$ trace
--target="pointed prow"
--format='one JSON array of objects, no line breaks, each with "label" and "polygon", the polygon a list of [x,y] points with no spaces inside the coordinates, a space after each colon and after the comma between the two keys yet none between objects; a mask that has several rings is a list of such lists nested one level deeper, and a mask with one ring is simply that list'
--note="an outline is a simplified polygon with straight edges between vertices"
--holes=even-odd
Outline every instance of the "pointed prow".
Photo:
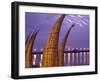
[{"label": "pointed prow", "polygon": [[68,37],[70,33],[72,28],[75,27],[75,24],[72,24],[68,31],[68,33],[67,31],[59,47],[58,52],[58,56],[59,66],[64,66],[64,50],[67,43]]}]

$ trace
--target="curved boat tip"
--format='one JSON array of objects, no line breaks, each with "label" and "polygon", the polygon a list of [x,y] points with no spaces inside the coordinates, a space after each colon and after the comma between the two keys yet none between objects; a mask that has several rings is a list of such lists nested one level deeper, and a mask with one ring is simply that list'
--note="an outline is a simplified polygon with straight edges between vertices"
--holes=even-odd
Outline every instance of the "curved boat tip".
[{"label": "curved boat tip", "polygon": [[44,48],[43,55],[42,63],[42,67],[53,67],[58,66],[58,44],[59,34],[61,27],[61,25],[64,19],[65,15],[61,15],[60,17],[55,23],[52,28],[52,29],[49,34],[48,37],[46,44]]},{"label": "curved boat tip", "polygon": [[36,31],[37,32],[32,32],[29,36],[27,40],[28,42],[28,43],[25,50],[25,67],[28,68],[32,68],[33,64],[32,59],[32,47],[33,47],[36,36],[39,31],[38,32]]},{"label": "curved boat tip", "polygon": [[58,50],[58,58],[59,66],[64,66],[64,52],[65,46],[67,42],[68,38],[72,28],[75,27],[75,23],[73,24],[72,24],[68,31],[66,33],[62,41]]}]

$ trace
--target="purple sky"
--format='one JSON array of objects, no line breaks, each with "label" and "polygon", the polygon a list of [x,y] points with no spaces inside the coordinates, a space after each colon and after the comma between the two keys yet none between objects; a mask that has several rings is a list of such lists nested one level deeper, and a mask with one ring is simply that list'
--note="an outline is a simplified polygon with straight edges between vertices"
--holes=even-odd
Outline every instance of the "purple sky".
[{"label": "purple sky", "polygon": [[[79,15],[70,14],[66,14],[66,16],[62,24],[61,31],[60,29],[59,44],[63,38],[65,34],[73,23],[76,23],[76,25],[71,31],[69,36],[68,41],[66,45],[66,48],[89,48],[89,16],[87,15],[83,15],[79,14]],[[62,14],[56,14],[40,13],[26,12],[25,15],[25,38],[27,38],[27,36],[28,36],[30,32],[34,31],[34,28],[38,30],[38,29],[40,30],[36,37],[35,44],[34,42],[33,50],[35,47],[38,51],[42,48],[44,48],[44,46],[46,43],[47,38],[50,31],[52,27],[56,21],[61,15]]]}]

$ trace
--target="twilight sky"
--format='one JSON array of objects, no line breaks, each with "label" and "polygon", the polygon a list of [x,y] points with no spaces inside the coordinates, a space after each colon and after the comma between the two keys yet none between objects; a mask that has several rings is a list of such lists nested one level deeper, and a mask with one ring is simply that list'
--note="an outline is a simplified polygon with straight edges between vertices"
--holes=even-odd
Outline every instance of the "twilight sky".
[{"label": "twilight sky", "polygon": [[[89,48],[89,16],[87,15],[83,15],[79,14],[79,15],[70,14],[66,14],[66,17],[65,17],[61,27],[59,39],[59,44],[63,38],[65,34],[73,23],[76,23],[76,26],[72,29],[68,38],[68,41],[66,45],[66,48]],[[26,12],[25,15],[25,38],[27,38],[27,36],[28,36],[30,32],[34,31],[35,30],[33,29],[40,30],[36,37],[35,42],[33,48],[34,50],[34,48],[38,50],[39,51],[40,51],[42,47],[43,49],[46,43],[46,41],[48,37],[48,35],[52,27],[56,21],[61,15],[62,14],[54,14],[44,13],[40,13]]]}]

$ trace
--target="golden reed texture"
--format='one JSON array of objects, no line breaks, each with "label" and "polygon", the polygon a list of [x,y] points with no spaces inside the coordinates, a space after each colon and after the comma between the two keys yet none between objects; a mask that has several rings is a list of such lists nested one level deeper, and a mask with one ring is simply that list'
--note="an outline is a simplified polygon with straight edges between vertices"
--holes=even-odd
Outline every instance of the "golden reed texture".
[{"label": "golden reed texture", "polygon": [[52,28],[51,32],[49,34],[45,47],[43,53],[42,66],[43,67],[49,67],[58,66],[58,46],[59,34],[62,22],[63,22],[65,15],[61,15],[61,16],[56,22]]}]

